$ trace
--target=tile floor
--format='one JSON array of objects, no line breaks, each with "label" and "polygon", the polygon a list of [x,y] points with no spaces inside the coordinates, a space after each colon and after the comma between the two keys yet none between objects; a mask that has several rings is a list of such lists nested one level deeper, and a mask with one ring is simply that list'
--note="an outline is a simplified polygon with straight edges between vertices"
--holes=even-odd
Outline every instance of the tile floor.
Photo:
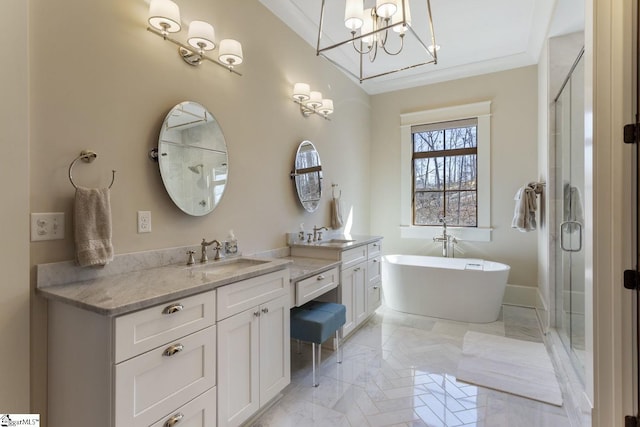
[{"label": "tile floor", "polygon": [[470,324],[404,314],[382,307],[369,321],[344,343],[343,363],[337,365],[334,352],[323,349],[323,360],[319,373],[319,387],[311,388],[311,352],[309,346],[303,346],[301,354],[295,352],[296,346],[292,345],[292,382],[284,391],[281,399],[250,425],[257,427],[294,427],[317,426],[343,427],[413,426],[560,427],[571,426],[564,409],[493,390],[458,382],[455,377],[464,334],[470,330],[538,342],[542,341],[537,318],[533,309],[503,305],[500,320],[489,324]]}]

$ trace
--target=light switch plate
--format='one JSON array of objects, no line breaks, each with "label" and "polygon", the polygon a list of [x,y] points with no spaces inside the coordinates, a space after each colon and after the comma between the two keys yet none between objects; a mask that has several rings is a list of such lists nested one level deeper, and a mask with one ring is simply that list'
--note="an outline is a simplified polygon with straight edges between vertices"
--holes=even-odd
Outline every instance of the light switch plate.
[{"label": "light switch plate", "polygon": [[58,212],[54,213],[31,213],[31,241],[54,240],[63,239],[65,231],[65,221],[63,212]]}]

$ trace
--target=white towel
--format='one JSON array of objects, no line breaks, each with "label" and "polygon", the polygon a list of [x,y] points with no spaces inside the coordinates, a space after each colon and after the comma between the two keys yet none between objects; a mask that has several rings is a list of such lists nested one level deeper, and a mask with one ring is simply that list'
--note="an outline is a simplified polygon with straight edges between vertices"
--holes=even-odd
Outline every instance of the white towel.
[{"label": "white towel", "polygon": [[536,213],[537,205],[535,188],[529,185],[519,188],[514,198],[515,202],[514,216],[512,222],[512,227],[522,232],[534,231],[536,228]]},{"label": "white towel", "polygon": [[331,225],[332,229],[338,229],[343,226],[342,211],[342,205],[341,207],[340,197],[333,196],[331,203]]},{"label": "white towel", "polygon": [[74,226],[77,262],[81,266],[93,266],[104,265],[113,260],[112,229],[110,202],[110,192],[108,188],[100,189],[93,189],[78,187],[76,190],[74,208]]}]

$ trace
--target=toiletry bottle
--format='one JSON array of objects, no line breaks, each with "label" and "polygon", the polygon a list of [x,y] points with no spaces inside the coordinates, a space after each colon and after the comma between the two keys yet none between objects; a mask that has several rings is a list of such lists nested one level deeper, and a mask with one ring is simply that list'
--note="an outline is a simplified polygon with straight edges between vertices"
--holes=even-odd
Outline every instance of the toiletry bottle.
[{"label": "toiletry bottle", "polygon": [[237,255],[238,251],[237,240],[234,234],[233,230],[229,230],[229,235],[226,242],[225,243],[225,253],[230,256]]}]

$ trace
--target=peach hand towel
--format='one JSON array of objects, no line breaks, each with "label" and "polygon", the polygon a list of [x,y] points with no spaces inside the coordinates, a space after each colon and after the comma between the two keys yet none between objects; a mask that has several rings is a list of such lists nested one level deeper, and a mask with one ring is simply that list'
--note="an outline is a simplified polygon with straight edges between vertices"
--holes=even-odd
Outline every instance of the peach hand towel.
[{"label": "peach hand towel", "polygon": [[79,187],[76,190],[74,208],[74,226],[77,262],[81,266],[103,266],[113,260],[112,229],[110,202],[110,192],[109,188],[95,189]]}]

